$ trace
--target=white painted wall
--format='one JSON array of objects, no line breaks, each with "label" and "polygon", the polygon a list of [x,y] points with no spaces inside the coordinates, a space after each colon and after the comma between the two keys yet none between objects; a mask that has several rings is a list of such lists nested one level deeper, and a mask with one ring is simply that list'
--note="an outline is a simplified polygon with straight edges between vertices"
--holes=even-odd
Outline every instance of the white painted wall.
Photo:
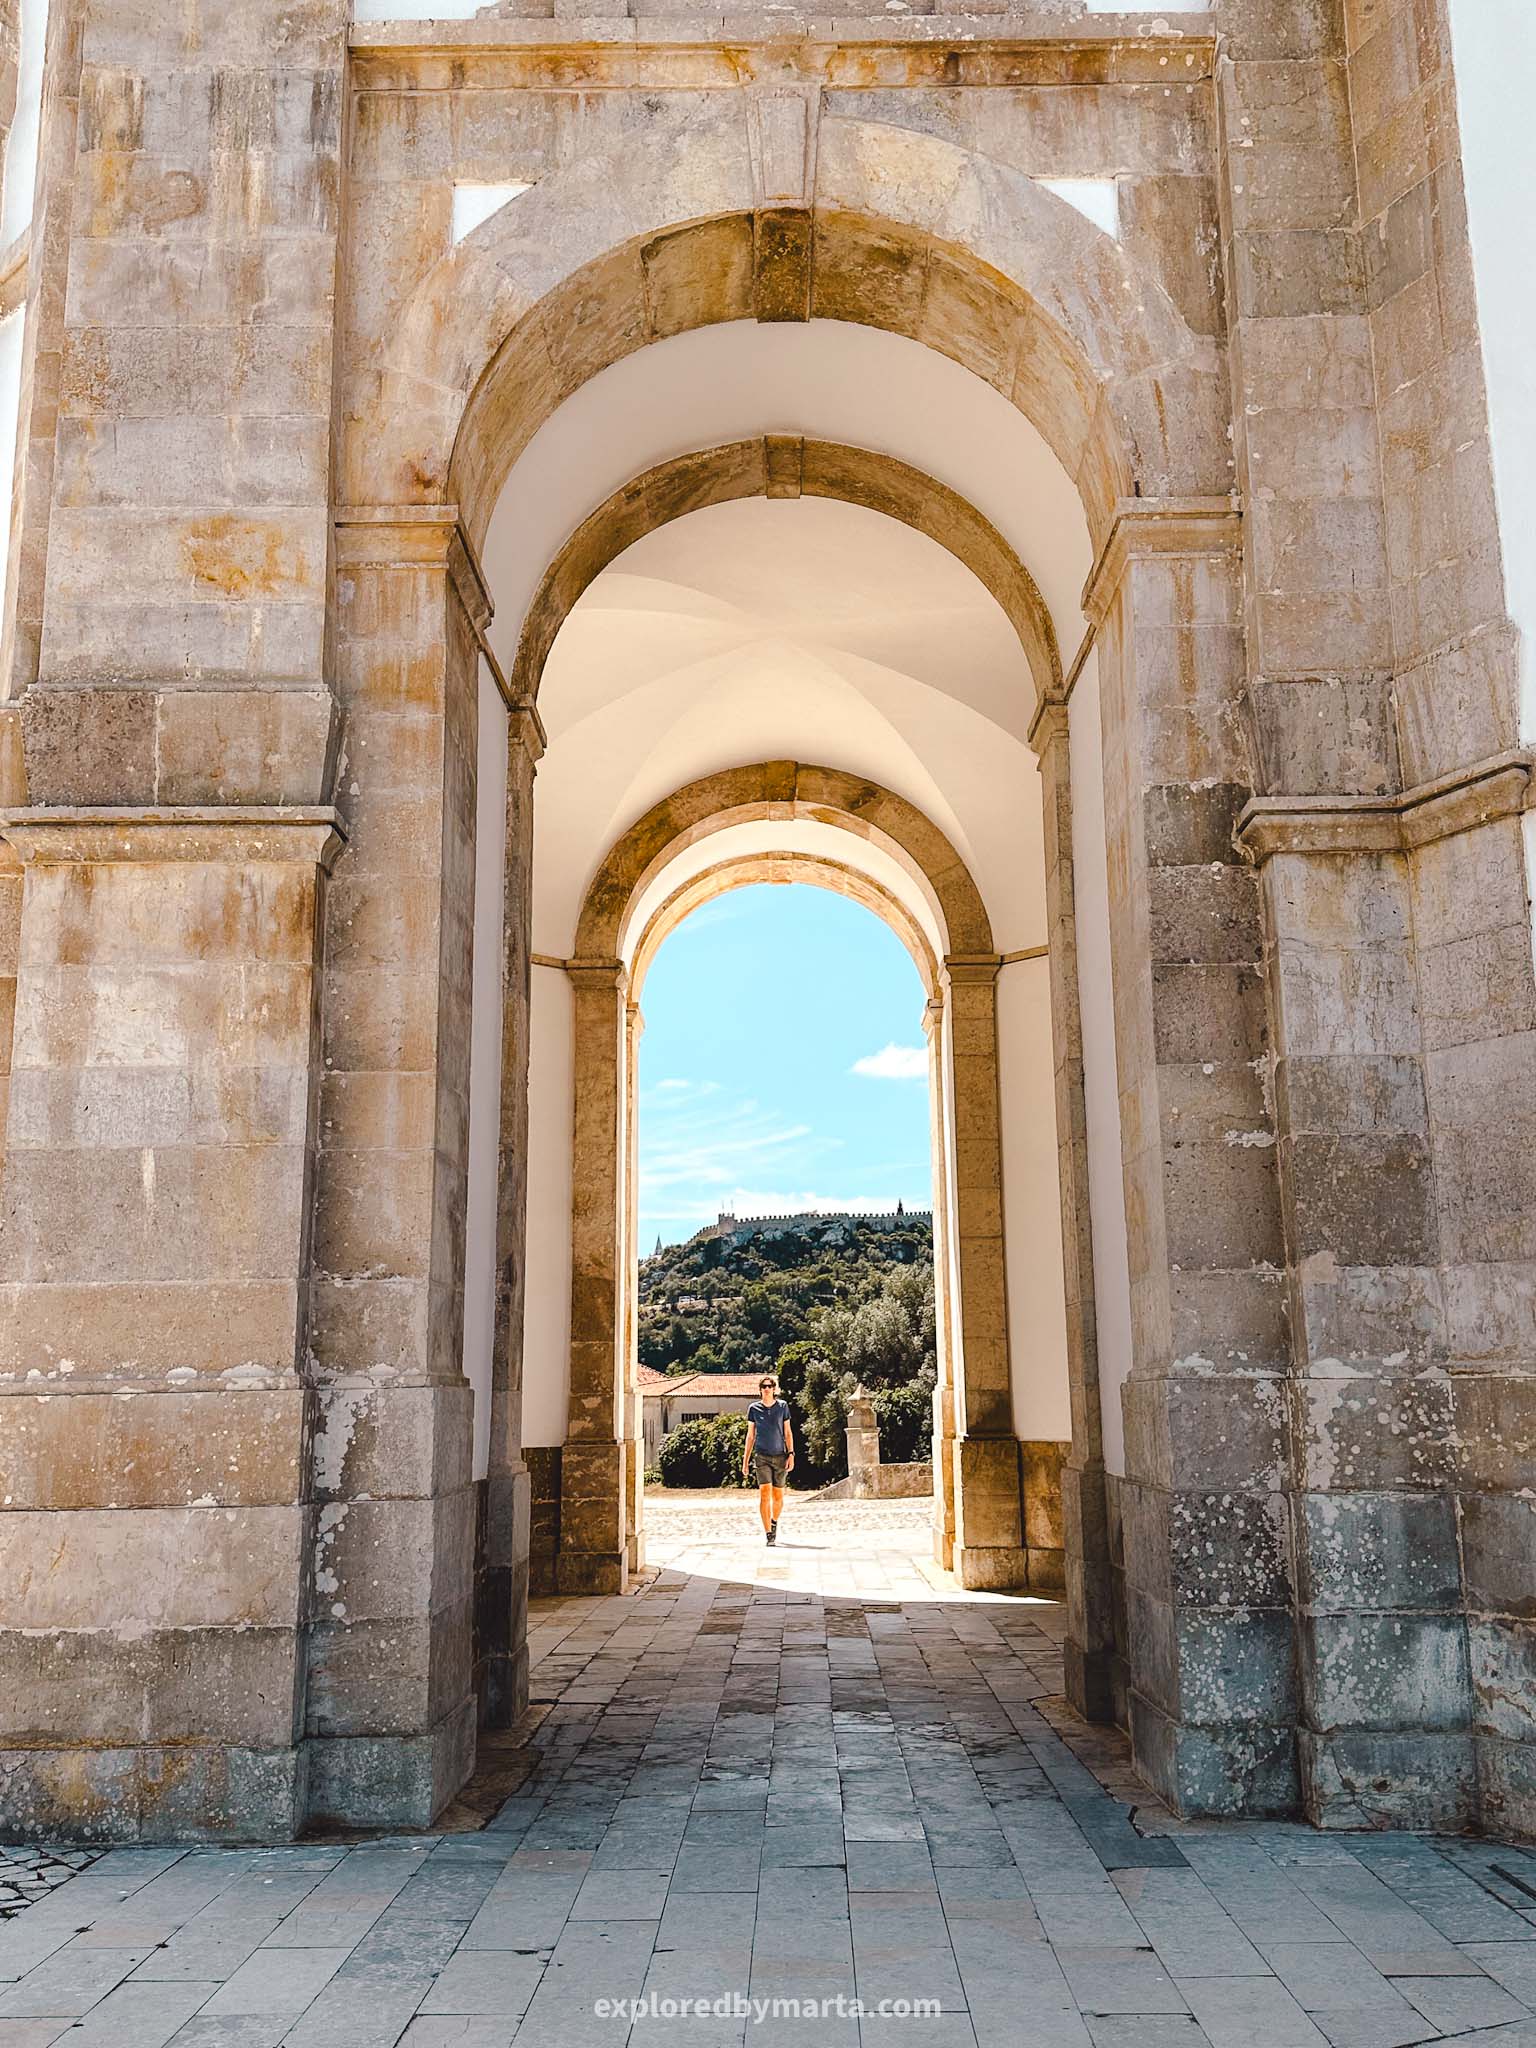
[{"label": "white painted wall", "polygon": [[479,663],[475,884],[472,992],[467,1233],[463,1368],[475,1391],[474,1477],[485,1477],[488,1467],[495,1284],[499,1101],[501,1084],[503,927],[505,892],[508,714],[503,699],[484,662]]},{"label": "white painted wall", "polygon": [[1100,689],[1096,658],[1090,655],[1071,698],[1069,716],[1074,892],[1083,1047],[1089,1193],[1104,1452],[1107,1470],[1120,1476],[1126,1471],[1120,1391],[1131,1364],[1131,1311],[1109,928],[1109,903]]},{"label": "white painted wall", "polygon": [[1069,1439],[1072,1423],[1066,1364],[1066,1324],[1048,959],[1042,957],[1004,965],[998,980],[999,1076],[1003,1099],[1002,1125],[1005,1243],[1014,1427],[1021,1439]]},{"label": "white painted wall", "polygon": [[472,18],[488,5],[490,0],[354,0],[353,19],[358,22],[462,20]]},{"label": "white painted wall", "polygon": [[[928,538],[868,509],[808,499],[743,501],[691,514],[639,540],[590,586],[555,642],[540,699],[550,743],[538,774],[535,815],[535,950],[559,958],[572,953],[581,902],[596,867],[623,830],[682,781],[754,760],[813,756],[894,786],[950,834],[982,890],[1001,952],[1039,945],[1046,935],[1038,768],[1022,736],[1034,692],[1011,626],[973,574]],[[1070,1434],[1048,985],[1044,962],[1004,968],[998,996],[1010,1330],[1016,1364],[1015,1412],[1021,1434],[1058,1438]],[[535,1084],[531,1113],[529,1181],[540,1192],[539,1236],[529,1244],[529,1297],[534,1309],[525,1374],[525,1429],[531,1443],[563,1436],[569,1255],[566,1215],[572,1106],[568,1048],[554,1045],[552,972],[536,969]],[[653,910],[695,873],[742,854],[781,851],[823,855],[865,872],[913,910],[940,958],[951,948],[937,902],[888,849],[811,820],[739,824],[684,850],[642,893],[624,939],[626,957]]]},{"label": "white painted wall", "polygon": [[1533,259],[1532,204],[1536,186],[1536,131],[1528,115],[1536,92],[1536,18],[1529,0],[1448,0],[1468,214],[1486,376],[1496,489],[1502,536],[1508,610],[1522,635],[1522,735],[1536,739],[1536,435],[1536,265]]},{"label": "white painted wall", "polygon": [[618,487],[670,457],[765,432],[800,433],[893,455],[952,488],[993,523],[1027,564],[1056,622],[1062,647],[1074,651],[1083,630],[1078,599],[1094,558],[1080,500],[1049,446],[1018,410],[982,379],[918,342],[871,327],[819,320],[806,323],[729,322],[677,335],[625,357],[578,389],[545,423],[519,458],[489,525],[482,552],[497,607],[492,638],[503,661],[511,660],[524,612],[546,568],[570,533]]},{"label": "white painted wall", "polygon": [[570,985],[563,971],[536,965],[532,972],[530,1027],[530,1085],[529,1189],[526,1243],[527,1271],[522,1420],[524,1445],[558,1445],[565,1441],[569,1392],[571,1152],[573,1117],[573,1021]]},{"label": "white painted wall", "polygon": [[44,58],[49,0],[21,0],[17,104],[4,152],[3,198],[0,202],[0,247],[8,247],[30,224],[33,216],[39,144]]},{"label": "white painted wall", "polygon": [[25,308],[19,307],[0,321],[0,476],[7,493],[8,514],[0,523],[0,593],[4,592],[8,563],[12,521],[15,511],[14,479],[19,425],[19,406],[22,377]]}]

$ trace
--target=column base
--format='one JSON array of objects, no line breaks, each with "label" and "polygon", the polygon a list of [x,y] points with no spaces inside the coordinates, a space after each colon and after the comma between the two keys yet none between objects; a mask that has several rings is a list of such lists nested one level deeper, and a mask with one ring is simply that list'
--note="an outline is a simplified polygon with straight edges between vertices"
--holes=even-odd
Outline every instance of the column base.
[{"label": "column base", "polygon": [[36,1843],[65,1841],[96,1845],[290,1841],[299,1833],[304,1814],[307,1755],[301,1747],[264,1751],[179,1743],[172,1746],[0,1750],[0,1840]]},{"label": "column base", "polygon": [[1016,1591],[1029,1590],[1029,1553],[1021,1546],[970,1546],[958,1544],[954,1547],[951,1569],[965,1590]]},{"label": "column base", "polygon": [[992,1437],[968,1435],[956,1439],[951,1449],[955,1499],[955,1531],[952,1569],[966,1590],[1027,1590],[1029,1585],[1029,1556],[1024,1533],[1018,1440],[1011,1435]]},{"label": "column base", "polygon": [[1477,1825],[1479,1813],[1476,1743],[1470,1733],[1350,1730],[1323,1736],[1303,1728],[1297,1732],[1303,1809],[1314,1827],[1357,1830],[1391,1828],[1448,1833],[1463,1832]]},{"label": "column base", "polygon": [[312,1738],[308,1746],[308,1807],[305,1831],[312,1833],[340,1827],[429,1827],[473,1773],[476,1747],[476,1705],[471,1698],[422,1734]]},{"label": "column base", "polygon": [[476,1590],[476,1681],[482,1726],[499,1729],[513,1726],[527,1704],[527,1656],[526,1643],[531,1503],[531,1481],[527,1467],[520,1462],[482,1482],[484,1507],[477,1549]]},{"label": "column base", "polygon": [[1181,1818],[1295,1818],[1301,1807],[1296,1734],[1294,1727],[1252,1723],[1209,1729],[1175,1721],[1134,1690],[1129,1702],[1134,1769]]},{"label": "column base", "polygon": [[[555,1587],[561,1595],[611,1594],[624,1592],[629,1582],[631,1533],[628,1523],[628,1467],[631,1444],[616,1440],[595,1443],[567,1442],[562,1451],[560,1468],[559,1549],[555,1562]],[[636,1527],[632,1536],[637,1548],[641,1537]]]},{"label": "column base", "polygon": [[603,1595],[622,1594],[628,1590],[629,1568],[627,1551],[616,1553],[571,1551],[562,1549],[556,1561],[556,1591],[562,1595]]},{"label": "column base", "polygon": [[1068,1636],[1063,1645],[1064,1681],[1067,1698],[1077,1713],[1091,1723],[1113,1724],[1115,1720],[1115,1657],[1108,1649],[1088,1650]]}]

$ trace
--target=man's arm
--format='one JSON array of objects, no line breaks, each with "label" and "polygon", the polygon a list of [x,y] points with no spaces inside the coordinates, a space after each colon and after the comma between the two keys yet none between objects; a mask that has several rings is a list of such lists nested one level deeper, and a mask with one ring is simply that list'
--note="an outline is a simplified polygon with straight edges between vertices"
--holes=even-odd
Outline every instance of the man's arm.
[{"label": "man's arm", "polygon": [[744,1450],[742,1468],[744,1477],[749,1474],[755,1441],[756,1426],[754,1421],[749,1418]]},{"label": "man's arm", "polygon": [[784,1437],[786,1449],[786,1471],[793,1468],[795,1457],[791,1419],[786,1403],[786,1414],[784,1420]]}]

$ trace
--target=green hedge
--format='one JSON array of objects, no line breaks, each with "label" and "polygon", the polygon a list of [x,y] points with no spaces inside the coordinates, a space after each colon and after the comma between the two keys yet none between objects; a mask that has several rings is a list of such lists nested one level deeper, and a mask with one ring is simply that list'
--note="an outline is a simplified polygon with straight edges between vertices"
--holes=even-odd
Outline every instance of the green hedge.
[{"label": "green hedge", "polygon": [[696,1488],[743,1485],[741,1467],[747,1429],[746,1417],[737,1413],[685,1421],[664,1440],[660,1448],[658,1462],[663,1483],[669,1487]]}]

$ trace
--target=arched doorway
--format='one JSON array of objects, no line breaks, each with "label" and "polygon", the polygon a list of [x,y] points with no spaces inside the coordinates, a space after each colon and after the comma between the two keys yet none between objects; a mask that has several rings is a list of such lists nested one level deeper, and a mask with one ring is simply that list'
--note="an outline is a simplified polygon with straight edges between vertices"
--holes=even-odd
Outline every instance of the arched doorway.
[{"label": "arched doorway", "polygon": [[[963,434],[922,470],[897,451],[905,426],[874,452],[928,475],[974,515],[943,537],[993,589],[986,531],[1033,568],[1010,587],[1044,603],[1005,603],[1033,679],[1022,717],[1040,757],[1045,932],[1007,955],[1048,957],[1073,1427],[1063,1491],[1072,1691],[1091,1711],[1108,1711],[1117,1685],[1100,1379],[1117,1407],[1134,1357],[1141,1403],[1166,1409],[1171,1369],[1196,1355],[1213,1304],[1230,1328],[1201,1396],[1224,1405],[1226,1361],[1241,1359],[1242,1378],[1279,1368],[1272,1288],[1279,1218],[1271,1195],[1237,1193],[1222,1231],[1185,1231],[1188,1153],[1175,1160],[1142,1123],[1161,1063],[1252,1080],[1248,1021],[1254,965],[1223,952],[1176,1044],[1155,1019],[1154,968],[1204,961],[1194,908],[1159,886],[1160,870],[1184,861],[1148,796],[1181,817],[1195,763],[1206,786],[1251,787],[1231,619],[1235,533],[1220,362],[1120,248],[1031,182],[931,140],[824,117],[791,201],[778,202],[792,160],[763,141],[800,117],[771,95],[688,137],[688,178],[612,175],[613,205],[593,206],[602,164],[559,175],[472,235],[426,279],[354,388],[345,472],[356,505],[339,519],[344,636],[356,660],[421,661],[448,717],[445,859],[463,868],[461,759],[478,662],[509,709],[505,947],[493,1349],[487,1372],[490,1555],[481,1579],[516,1588],[526,1542],[519,1343],[529,1271],[527,1106],[514,1082],[528,1053],[534,822],[533,769],[543,739],[521,650],[542,645],[572,590],[529,621],[551,560],[610,501],[641,508],[632,532],[652,531],[702,487],[708,510],[740,496],[679,455],[665,406],[643,403],[665,360],[756,347],[916,350],[925,372],[983,394],[993,432]],[[1075,948],[1085,913],[1074,892],[1068,694],[1102,691],[1108,873],[1094,912],[1096,956],[1113,961],[1115,1029],[1095,1076],[1078,1027]],[[553,534],[564,423],[586,410],[580,446],[613,451],[588,408],[623,385],[665,445],[614,478],[577,477],[581,513]],[[810,448],[859,449],[856,435],[820,429],[808,376],[804,420],[745,421],[707,446],[756,449],[769,497]],[[1164,1632],[1195,1606],[1211,1643],[1246,1635],[1272,1660],[1290,1622],[1167,1585],[1154,1571],[1137,1593]],[[1087,1099],[1123,1168],[1130,1230],[1107,1267],[1093,1238]],[[1182,1736],[1176,1688],[1141,1699],[1155,1769],[1175,1768]],[[1095,1346],[1094,1291],[1107,1280],[1125,1297],[1124,1350],[1101,1361]],[[1120,1488],[1148,1530],[1170,1499],[1167,1471],[1149,1466]],[[506,1674],[490,1694],[516,1699],[520,1622],[514,1589],[490,1664]],[[1052,660],[1039,612],[1064,644],[1082,581],[1089,630],[1071,661]],[[1028,502],[977,458],[1015,439]],[[468,986],[468,947],[439,956],[443,994]],[[1271,1480],[1237,1458],[1229,1484],[1264,1494]],[[581,544],[567,557],[575,588],[603,556]],[[445,1275],[455,1269],[452,1213],[441,1230]],[[1224,1139],[1201,1126],[1193,1142],[1217,1156]],[[672,394],[703,413],[705,385]],[[1251,880],[1232,862],[1230,889],[1251,894]],[[858,408],[846,377],[832,410]],[[1170,1258],[1169,1214],[1187,1242]],[[1000,178],[1009,204],[988,204]]]},{"label": "arched doorway", "polygon": [[[562,1591],[621,1590],[641,1551],[633,1341],[635,1076],[639,997],[645,969],[667,930],[705,894],[803,865],[812,878],[852,888],[905,938],[925,980],[934,1126],[936,1247],[942,1306],[938,1539],[940,1555],[966,1586],[1024,1586],[1028,1577],[1009,1348],[996,1007],[997,954],[985,908],[955,850],[912,807],[889,792],[837,771],[780,761],[724,773],[676,792],[613,847],[587,892],[567,973],[574,989],[571,1369],[556,1583]],[[695,851],[767,823],[768,847],[687,873]],[[839,862],[813,849],[818,841],[847,847]],[[567,1526],[565,1500],[579,1504]]]}]

